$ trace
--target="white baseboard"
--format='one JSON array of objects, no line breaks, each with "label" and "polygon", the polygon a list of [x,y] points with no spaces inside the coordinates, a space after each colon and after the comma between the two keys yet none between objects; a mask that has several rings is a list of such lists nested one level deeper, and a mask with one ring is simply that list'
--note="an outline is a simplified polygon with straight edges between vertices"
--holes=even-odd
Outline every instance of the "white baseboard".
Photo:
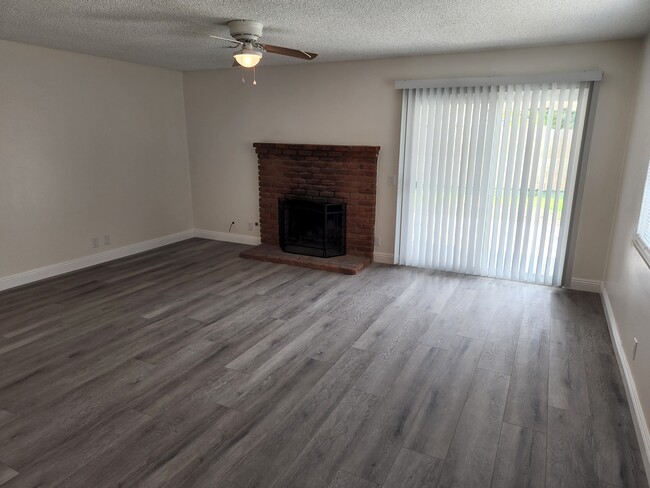
[{"label": "white baseboard", "polygon": [[373,260],[376,262],[386,264],[394,264],[394,255],[390,253],[374,252],[373,256]]},{"label": "white baseboard", "polygon": [[184,240],[191,238],[194,235],[192,229],[150,240],[71,260],[0,278],[0,291],[70,272],[96,265],[109,261],[146,251]]},{"label": "white baseboard", "polygon": [[578,278],[573,277],[571,280],[570,289],[581,291],[591,292],[596,293],[601,293],[601,288],[602,282],[599,280],[593,280]]},{"label": "white baseboard", "polygon": [[629,403],[633,421],[646,473],[650,473],[650,435],[638,393],[622,342],[617,324],[608,294],[604,282],[601,288],[601,295],[609,330],[612,340],[618,365],[622,376],[627,398]]},{"label": "white baseboard", "polygon": [[213,231],[198,229],[194,229],[194,236],[196,237],[221,241],[252,245],[260,245],[261,243],[260,237],[243,235],[224,232]]}]

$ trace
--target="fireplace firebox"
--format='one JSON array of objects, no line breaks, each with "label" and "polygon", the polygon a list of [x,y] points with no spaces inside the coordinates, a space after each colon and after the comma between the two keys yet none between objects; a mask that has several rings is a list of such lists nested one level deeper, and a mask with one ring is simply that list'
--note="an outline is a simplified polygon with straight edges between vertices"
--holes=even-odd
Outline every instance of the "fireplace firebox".
[{"label": "fireplace firebox", "polygon": [[325,258],[345,255],[346,249],[346,203],[321,203],[303,199],[279,199],[279,239],[281,249],[285,252]]}]

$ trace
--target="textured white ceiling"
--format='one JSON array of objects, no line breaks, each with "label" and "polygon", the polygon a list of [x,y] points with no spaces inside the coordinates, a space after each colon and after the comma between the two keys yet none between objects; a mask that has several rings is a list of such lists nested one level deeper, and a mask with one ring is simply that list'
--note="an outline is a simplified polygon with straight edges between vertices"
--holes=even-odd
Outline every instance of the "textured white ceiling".
[{"label": "textured white ceiling", "polygon": [[[220,47],[226,43],[208,38],[209,33],[228,37],[227,20],[243,18],[262,21],[265,26],[262,42],[320,53],[317,62],[507,47],[638,37],[650,32],[650,0],[282,0],[218,1],[195,0],[191,2],[178,0],[0,0],[0,39],[10,40],[182,70],[198,70],[230,67],[232,50]],[[282,64],[307,62],[266,53],[263,64]]]}]

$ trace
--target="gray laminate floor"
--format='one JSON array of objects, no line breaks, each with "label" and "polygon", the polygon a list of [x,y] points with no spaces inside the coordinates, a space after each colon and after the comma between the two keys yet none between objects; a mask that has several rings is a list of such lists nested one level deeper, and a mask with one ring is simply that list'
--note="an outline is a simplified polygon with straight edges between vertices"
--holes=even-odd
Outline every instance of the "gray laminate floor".
[{"label": "gray laminate floor", "polygon": [[638,446],[598,295],[502,281],[375,264],[356,277],[240,259],[236,256],[244,246],[195,239],[0,294],[0,487],[13,487],[321,487],[325,488],[416,487],[648,487]]}]

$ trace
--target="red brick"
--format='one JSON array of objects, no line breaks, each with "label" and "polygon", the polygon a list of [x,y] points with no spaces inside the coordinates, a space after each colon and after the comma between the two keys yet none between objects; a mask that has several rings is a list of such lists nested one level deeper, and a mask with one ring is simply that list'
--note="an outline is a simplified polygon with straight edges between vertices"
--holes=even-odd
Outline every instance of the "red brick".
[{"label": "red brick", "polygon": [[278,245],[278,227],[277,204],[278,198],[291,195],[307,198],[313,201],[343,202],[347,203],[347,232],[348,254],[368,258],[372,258],[375,214],[377,157],[379,146],[344,146],[254,143],[258,158],[260,220],[262,241],[266,244]]}]

